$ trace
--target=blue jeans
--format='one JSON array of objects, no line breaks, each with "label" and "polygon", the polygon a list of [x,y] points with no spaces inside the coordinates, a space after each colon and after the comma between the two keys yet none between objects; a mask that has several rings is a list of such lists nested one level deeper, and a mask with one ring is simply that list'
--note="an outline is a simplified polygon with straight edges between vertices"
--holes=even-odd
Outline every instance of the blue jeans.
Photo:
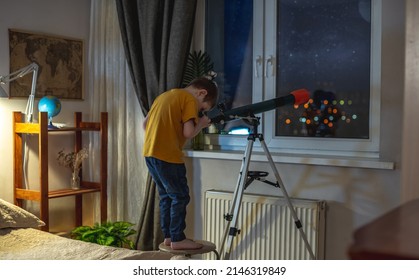
[{"label": "blue jeans", "polygon": [[160,207],[160,217],[161,227],[165,238],[171,238],[172,242],[182,241],[186,238],[184,231],[186,227],[185,218],[186,220],[186,208],[190,200],[189,192],[189,188],[187,184],[186,172],[186,168],[184,164],[169,163],[152,157],[146,157],[145,160],[150,173],[157,186],[160,199],[159,205]]}]

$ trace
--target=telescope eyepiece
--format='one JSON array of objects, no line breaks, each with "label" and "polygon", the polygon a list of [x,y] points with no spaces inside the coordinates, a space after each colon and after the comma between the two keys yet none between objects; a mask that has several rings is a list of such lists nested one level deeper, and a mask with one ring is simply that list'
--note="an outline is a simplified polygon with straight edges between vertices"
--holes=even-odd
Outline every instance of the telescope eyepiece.
[{"label": "telescope eyepiece", "polygon": [[225,104],[223,103],[219,103],[217,106],[218,110],[220,110],[222,112],[226,111],[225,110]]}]

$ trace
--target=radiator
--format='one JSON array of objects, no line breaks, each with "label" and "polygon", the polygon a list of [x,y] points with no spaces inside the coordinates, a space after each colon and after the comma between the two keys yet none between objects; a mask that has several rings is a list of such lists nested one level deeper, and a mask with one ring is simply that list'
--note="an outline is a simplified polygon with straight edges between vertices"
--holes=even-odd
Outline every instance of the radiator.
[{"label": "radiator", "polygon": [[[235,260],[307,260],[311,257],[296,225],[285,198],[273,196],[263,196],[244,193],[238,217],[237,228],[242,232],[233,239],[230,259]],[[312,249],[316,259],[324,259],[325,231],[325,221],[326,205],[325,201],[298,199],[290,199],[293,205],[298,217],[302,224],[302,228]],[[233,194],[228,192],[216,191],[207,191],[205,196],[204,233],[205,240],[215,243],[218,251],[221,247],[221,243],[227,221],[224,219],[224,215],[230,212],[230,205]],[[213,254],[205,254],[204,257],[208,259],[214,259]],[[225,252],[219,252],[221,256]]]}]

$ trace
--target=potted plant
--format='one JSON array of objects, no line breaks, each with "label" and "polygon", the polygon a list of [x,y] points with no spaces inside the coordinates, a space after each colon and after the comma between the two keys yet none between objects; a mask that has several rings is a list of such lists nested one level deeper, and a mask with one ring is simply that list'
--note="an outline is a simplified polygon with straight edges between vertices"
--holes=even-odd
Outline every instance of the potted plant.
[{"label": "potted plant", "polygon": [[131,228],[135,225],[128,222],[120,221],[115,222],[107,222],[100,224],[96,223],[93,227],[89,226],[81,226],[74,229],[71,233],[71,238],[74,239],[98,244],[107,246],[120,247],[126,247],[131,249],[135,249],[134,242],[127,238],[137,232]]}]

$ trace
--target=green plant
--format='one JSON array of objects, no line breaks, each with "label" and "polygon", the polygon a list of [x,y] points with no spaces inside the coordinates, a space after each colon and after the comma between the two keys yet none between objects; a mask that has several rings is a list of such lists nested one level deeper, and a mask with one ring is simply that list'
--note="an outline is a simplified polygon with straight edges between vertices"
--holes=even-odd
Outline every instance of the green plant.
[{"label": "green plant", "polygon": [[137,232],[131,228],[135,225],[128,222],[118,221],[116,222],[107,222],[100,224],[96,223],[93,227],[89,226],[81,226],[74,229],[71,233],[71,238],[78,240],[109,246],[118,247],[124,247],[124,245],[128,246],[131,249],[135,249],[134,242],[127,238]]},{"label": "green plant", "polygon": [[189,53],[186,64],[185,68],[184,73],[182,84],[183,87],[187,86],[193,79],[206,75],[213,70],[214,64],[211,59],[208,53],[200,51],[194,51]]}]

